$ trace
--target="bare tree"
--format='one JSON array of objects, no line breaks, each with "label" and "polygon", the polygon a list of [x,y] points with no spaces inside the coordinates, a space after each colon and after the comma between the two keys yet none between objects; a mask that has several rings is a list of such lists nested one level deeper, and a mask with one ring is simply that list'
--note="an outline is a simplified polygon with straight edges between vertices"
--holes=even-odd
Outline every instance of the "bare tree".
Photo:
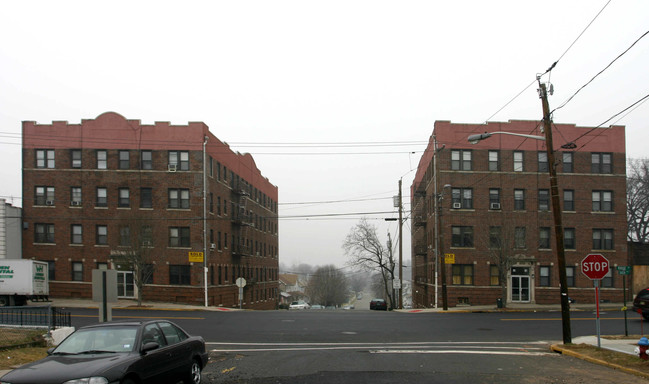
[{"label": "bare tree", "polygon": [[628,164],[627,187],[627,194],[626,198],[627,204],[628,240],[638,242],[649,243],[649,159],[629,159]]},{"label": "bare tree", "polygon": [[154,269],[155,261],[161,259],[164,255],[160,249],[165,247],[160,247],[154,248],[154,240],[155,228],[151,221],[131,217],[119,220],[119,243],[120,247],[119,251],[112,253],[112,258],[114,263],[119,265],[123,269],[127,269],[133,271],[133,282],[137,289],[137,301],[139,307],[141,305],[144,285],[152,280]]},{"label": "bare tree", "polygon": [[389,300],[390,308],[394,308],[394,298],[389,292],[390,283],[394,278],[395,261],[389,249],[383,246],[382,242],[378,238],[376,226],[372,225],[363,217],[350,231],[343,243],[343,248],[346,254],[350,259],[349,264],[356,266],[369,271],[375,271],[379,272],[383,281],[385,297]]},{"label": "bare tree", "polygon": [[310,278],[307,288],[307,293],[312,302],[326,306],[338,306],[346,302],[348,298],[349,290],[348,282],[344,274],[333,265],[327,265],[316,269],[315,273]]}]

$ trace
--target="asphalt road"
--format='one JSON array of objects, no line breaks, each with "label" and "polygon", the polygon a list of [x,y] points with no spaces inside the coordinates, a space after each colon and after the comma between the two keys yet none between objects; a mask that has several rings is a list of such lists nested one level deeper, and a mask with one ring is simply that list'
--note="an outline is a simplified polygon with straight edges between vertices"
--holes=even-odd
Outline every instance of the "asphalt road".
[{"label": "asphalt road", "polygon": [[[609,383],[613,382],[646,383],[644,380],[570,357],[549,352],[549,344],[562,340],[560,312],[474,313],[402,313],[364,310],[247,311],[233,312],[128,310],[114,310],[113,318],[165,318],[174,321],[191,333],[204,336],[210,351],[210,363],[204,371],[205,383],[412,383]],[[595,334],[595,315],[591,312],[571,312],[572,337]],[[602,334],[624,334],[624,318],[621,312],[601,313]],[[97,322],[96,310],[71,308],[73,325],[78,326]],[[630,313],[628,324],[630,334],[640,334],[640,318]]]}]

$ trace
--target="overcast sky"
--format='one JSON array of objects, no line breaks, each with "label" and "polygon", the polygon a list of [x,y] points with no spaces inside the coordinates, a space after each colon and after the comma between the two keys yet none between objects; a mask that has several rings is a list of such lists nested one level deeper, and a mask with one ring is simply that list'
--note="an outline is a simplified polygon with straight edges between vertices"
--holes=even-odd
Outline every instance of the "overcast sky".
[{"label": "overcast sky", "polygon": [[[403,178],[404,201],[408,202],[413,174],[437,119],[469,124],[517,119],[538,120],[543,116],[535,84],[499,112],[501,108],[558,59],[556,68],[542,79],[553,83],[555,92],[548,102],[554,109],[649,30],[649,1],[633,0],[596,1],[345,1],[171,1],[78,1],[4,1],[0,18],[0,173],[0,196],[21,207],[21,121],[27,120],[47,124],[60,119],[75,124],[110,110],[143,123],[203,121],[217,137],[241,152],[250,152],[264,175],[279,188],[280,218],[280,261],[285,264],[302,263],[343,265],[346,260],[341,245],[350,228],[364,215],[378,227],[380,237],[397,236],[397,223],[382,220],[396,215],[391,196],[398,194],[398,179]],[[645,37],[554,115],[554,122],[595,127],[649,94],[649,36]],[[649,101],[609,122],[626,126],[628,158],[647,157],[649,138]],[[410,220],[404,224],[404,264],[410,264]]]}]

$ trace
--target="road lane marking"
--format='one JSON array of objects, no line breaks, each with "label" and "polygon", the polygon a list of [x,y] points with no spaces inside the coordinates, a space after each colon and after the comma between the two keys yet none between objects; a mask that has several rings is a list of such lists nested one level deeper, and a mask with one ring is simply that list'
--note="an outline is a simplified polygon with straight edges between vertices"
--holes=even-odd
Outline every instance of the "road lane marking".
[{"label": "road lane marking", "polygon": [[[501,321],[560,321],[563,319],[559,318],[515,318],[511,319],[507,318],[502,318]],[[588,317],[590,318],[571,318],[571,320],[578,321],[589,321],[596,320],[596,317],[591,317],[593,318]],[[614,318],[604,318],[600,317],[600,320],[624,320],[624,317]]]},{"label": "road lane marking", "polygon": [[492,355],[496,355],[539,356],[550,356],[559,355],[548,352],[503,351],[482,351],[460,350],[377,350],[373,351],[369,351],[370,353],[381,354],[473,354]]}]

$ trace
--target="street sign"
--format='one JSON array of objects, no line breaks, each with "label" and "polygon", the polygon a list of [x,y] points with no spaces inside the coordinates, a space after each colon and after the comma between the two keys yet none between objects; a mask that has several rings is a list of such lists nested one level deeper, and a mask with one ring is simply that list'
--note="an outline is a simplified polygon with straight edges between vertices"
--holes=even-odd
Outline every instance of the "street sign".
[{"label": "street sign", "polygon": [[401,280],[399,278],[395,278],[393,281],[393,289],[401,289]]},{"label": "street sign", "polygon": [[603,255],[599,254],[589,254],[582,260],[581,265],[582,272],[591,280],[599,280],[603,279],[608,272],[610,266],[609,262]]},{"label": "street sign", "polygon": [[236,283],[237,287],[242,288],[246,286],[246,282],[245,278],[240,277],[236,279]]},{"label": "street sign", "polygon": [[189,262],[203,262],[203,252],[188,252],[189,256]]},{"label": "street sign", "polygon": [[620,275],[630,275],[632,270],[632,267],[630,266],[617,266],[617,270]]},{"label": "street sign", "polygon": [[455,262],[455,254],[449,253],[445,253],[445,264],[454,264]]}]

